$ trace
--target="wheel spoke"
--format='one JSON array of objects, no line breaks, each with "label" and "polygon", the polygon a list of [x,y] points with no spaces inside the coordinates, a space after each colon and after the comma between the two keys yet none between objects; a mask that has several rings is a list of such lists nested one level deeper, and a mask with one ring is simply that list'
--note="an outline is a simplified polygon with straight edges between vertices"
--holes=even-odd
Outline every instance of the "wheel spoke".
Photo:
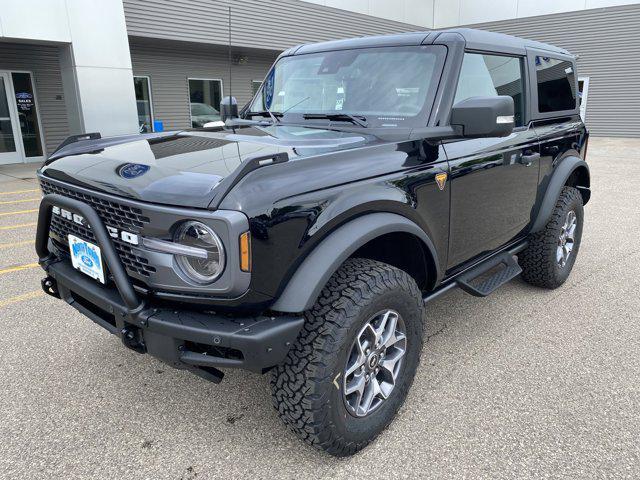
[{"label": "wheel spoke", "polygon": [[363,345],[365,353],[367,353],[366,350],[374,347],[377,342],[378,336],[376,329],[369,322],[363,332],[363,334],[367,334],[369,338],[364,341]]},{"label": "wheel spoke", "polygon": [[348,377],[358,370],[362,367],[366,359],[365,355],[360,355],[354,359],[353,363],[349,366],[348,367],[345,372],[345,377]]},{"label": "wheel spoke", "polygon": [[354,357],[351,363],[347,367],[345,371],[345,382],[348,377],[363,366],[366,360],[365,350],[367,344],[363,345],[361,340],[362,334],[360,334],[354,345],[356,352],[352,351],[351,356]]},{"label": "wheel spoke", "polygon": [[370,408],[373,401],[374,396],[373,391],[373,387],[372,383],[366,384],[365,390],[360,403],[357,408],[359,414],[363,416],[367,414]]},{"label": "wheel spoke", "polygon": [[345,393],[347,396],[357,392],[361,398],[364,392],[365,384],[365,379],[364,374],[354,376],[353,380],[346,385],[345,389]]},{"label": "wheel spoke", "polygon": [[394,329],[394,330],[389,336],[385,342],[384,345],[385,348],[388,349],[392,347],[398,343],[404,341],[406,338],[405,334],[401,332],[399,332]]},{"label": "wheel spoke", "polygon": [[403,357],[405,353],[403,349],[396,349],[391,352],[380,362],[380,366],[384,373],[386,370],[385,376],[389,378],[390,383],[395,384],[398,369],[396,369],[396,366]]},{"label": "wheel spoke", "polygon": [[371,409],[373,402],[378,394],[380,393],[379,383],[378,383],[377,379],[373,378],[366,386],[360,407],[361,415],[366,415]]},{"label": "wheel spoke", "polygon": [[390,310],[388,310],[383,316],[380,322],[380,324],[376,329],[376,345],[381,346],[386,340],[395,330],[397,322],[398,317],[396,313]]}]

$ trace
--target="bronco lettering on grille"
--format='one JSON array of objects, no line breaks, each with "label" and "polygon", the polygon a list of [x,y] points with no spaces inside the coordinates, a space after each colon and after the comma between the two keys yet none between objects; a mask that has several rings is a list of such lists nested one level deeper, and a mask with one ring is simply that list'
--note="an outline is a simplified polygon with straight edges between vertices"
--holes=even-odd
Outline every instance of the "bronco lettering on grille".
[{"label": "bronco lettering on grille", "polygon": [[[106,228],[110,236],[115,239],[119,239],[127,243],[134,245],[139,245],[139,239],[138,235],[106,225]],[[59,207],[53,205],[52,209],[52,213],[70,221],[72,221],[86,228],[90,229],[90,226],[83,217],[79,215]]]}]

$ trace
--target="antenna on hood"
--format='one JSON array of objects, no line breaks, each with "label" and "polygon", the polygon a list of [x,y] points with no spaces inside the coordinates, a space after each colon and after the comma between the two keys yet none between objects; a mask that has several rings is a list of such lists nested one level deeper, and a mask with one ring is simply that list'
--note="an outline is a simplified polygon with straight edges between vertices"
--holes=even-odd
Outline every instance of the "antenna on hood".
[{"label": "antenna on hood", "polygon": [[238,108],[236,99],[232,95],[232,21],[232,13],[230,5],[228,8],[228,53],[229,75],[229,93],[228,97],[222,99],[220,106],[221,121],[225,122],[229,118],[238,118]]},{"label": "antenna on hood", "polygon": [[231,30],[232,22],[232,14],[231,5],[228,8],[228,52],[229,74],[229,105],[231,108],[232,102],[231,104],[232,92],[232,28]]}]

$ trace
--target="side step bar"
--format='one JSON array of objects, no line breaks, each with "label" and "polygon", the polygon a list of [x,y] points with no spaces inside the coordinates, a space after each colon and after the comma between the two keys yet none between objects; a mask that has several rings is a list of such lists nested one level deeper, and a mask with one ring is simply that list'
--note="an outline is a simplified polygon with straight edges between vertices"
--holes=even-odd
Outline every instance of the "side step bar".
[{"label": "side step bar", "polygon": [[[483,297],[487,296],[498,288],[519,275],[522,271],[517,262],[515,255],[527,247],[527,241],[520,241],[506,250],[487,259],[469,269],[450,279],[434,290],[423,295],[423,301],[425,304],[441,296],[447,292],[455,288],[460,288],[464,291],[474,296]],[[496,271],[486,278],[481,278],[495,269]]]},{"label": "side step bar", "polygon": [[[500,287],[520,274],[522,270],[512,254],[505,252],[481,264],[459,276],[456,280],[457,285],[463,290],[471,295],[479,297],[485,297]],[[478,282],[473,281],[494,269],[499,269],[490,276]]]}]

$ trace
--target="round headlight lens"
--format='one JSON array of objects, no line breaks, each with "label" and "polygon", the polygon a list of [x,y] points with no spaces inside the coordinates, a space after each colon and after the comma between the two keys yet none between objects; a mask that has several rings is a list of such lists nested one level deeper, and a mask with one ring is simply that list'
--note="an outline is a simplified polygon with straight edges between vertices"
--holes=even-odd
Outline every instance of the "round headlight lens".
[{"label": "round headlight lens", "polygon": [[207,258],[201,258],[194,256],[175,255],[176,261],[185,275],[195,282],[201,284],[207,284],[213,282],[222,272],[224,268],[225,258],[224,249],[220,238],[206,225],[197,221],[187,221],[180,225],[176,231],[174,237],[175,242],[186,246],[198,248],[207,252]]}]

